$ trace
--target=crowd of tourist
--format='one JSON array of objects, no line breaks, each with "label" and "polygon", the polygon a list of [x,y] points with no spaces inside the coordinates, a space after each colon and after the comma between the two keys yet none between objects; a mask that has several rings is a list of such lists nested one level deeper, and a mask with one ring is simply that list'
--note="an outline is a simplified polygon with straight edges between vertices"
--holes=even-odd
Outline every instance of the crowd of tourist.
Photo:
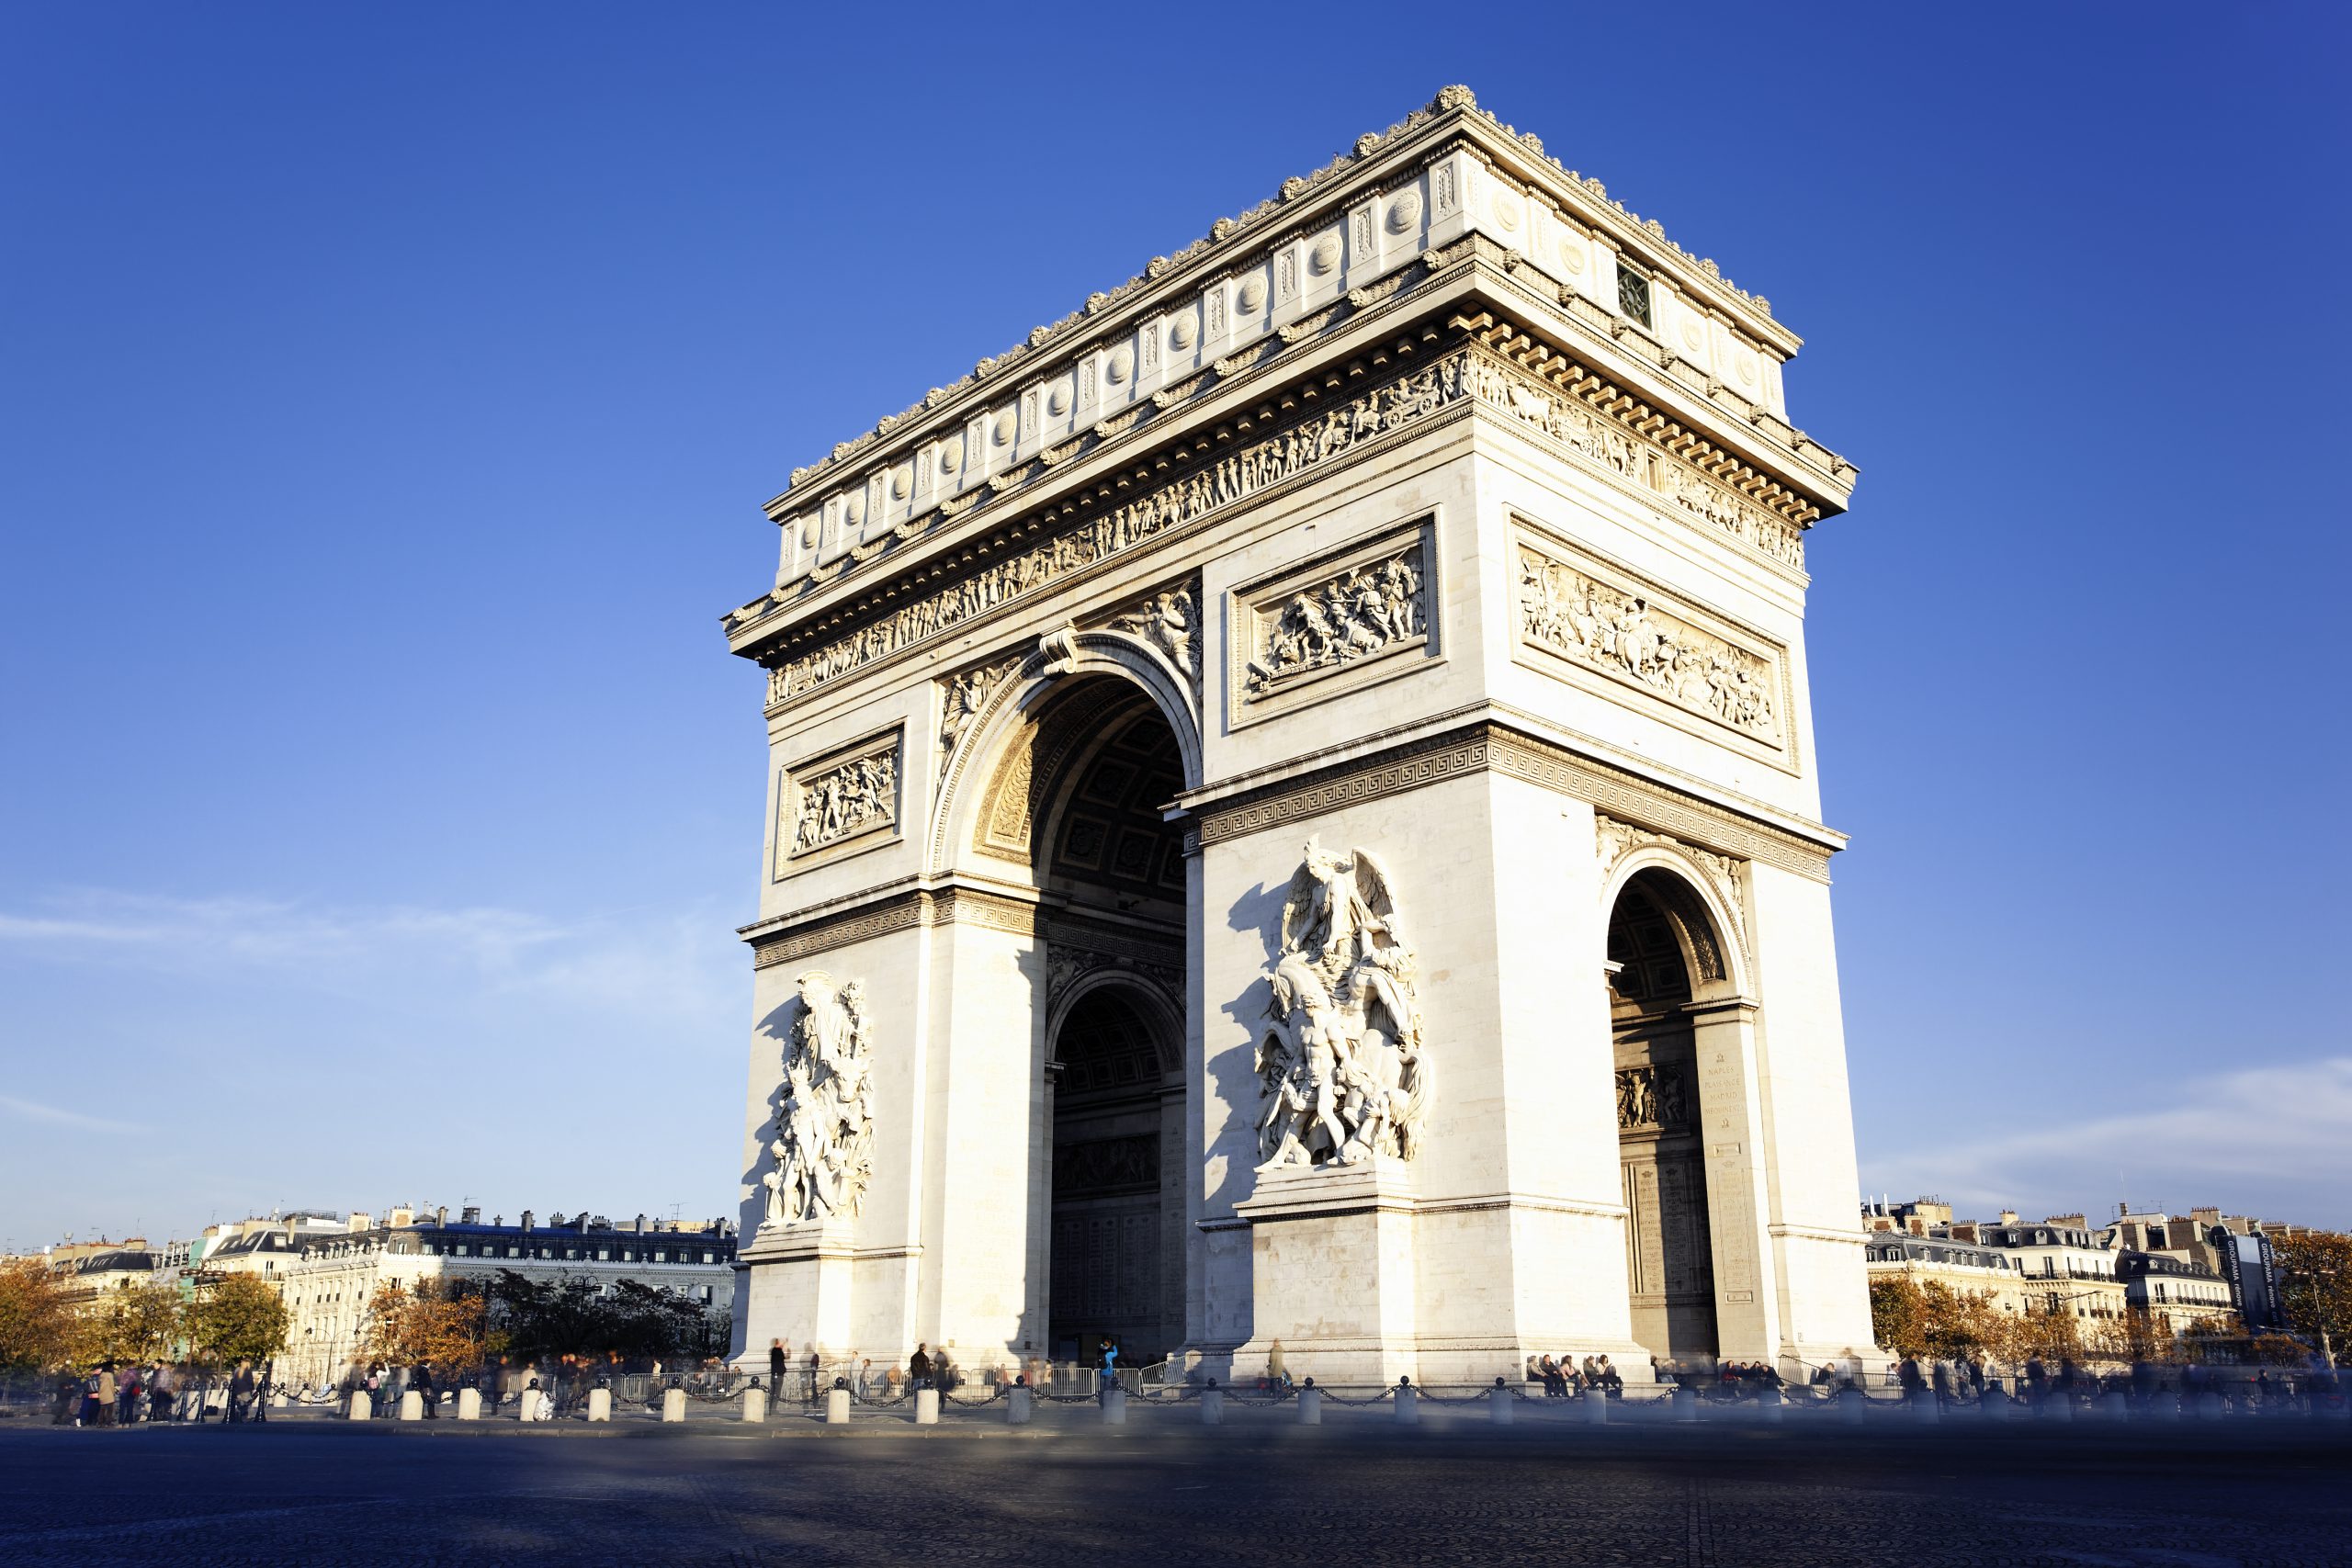
[{"label": "crowd of tourist", "polygon": [[231,1371],[157,1360],[146,1363],[107,1363],[86,1373],[61,1372],[52,1393],[51,1424],[92,1427],[173,1422],[202,1422],[215,1417],[232,1424],[265,1419],[270,1391],[267,1368],[243,1361]]}]

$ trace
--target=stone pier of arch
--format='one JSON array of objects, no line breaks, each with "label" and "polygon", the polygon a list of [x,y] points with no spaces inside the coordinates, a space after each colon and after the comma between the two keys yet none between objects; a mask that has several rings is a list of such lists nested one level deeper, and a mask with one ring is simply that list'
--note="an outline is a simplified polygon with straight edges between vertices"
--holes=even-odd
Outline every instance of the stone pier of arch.
[{"label": "stone pier of arch", "polygon": [[1790,423],[1781,371],[1797,340],[1743,295],[1451,89],[1383,137],[804,471],[769,506],[783,543],[775,588],[725,618],[730,649],[765,670],[770,760],[744,1137],[738,1355],[755,1364],[772,1340],[888,1365],[922,1345],[968,1367],[1122,1353],[1219,1377],[1255,1374],[1278,1339],[1290,1371],[1332,1382],[1484,1382],[1543,1354],[1606,1355],[1636,1382],[1657,1359],[1770,1360],[1790,1373],[1871,1346],[1826,868],[1844,840],[1821,822],[1804,639],[1805,535],[1846,505],[1855,471]]}]

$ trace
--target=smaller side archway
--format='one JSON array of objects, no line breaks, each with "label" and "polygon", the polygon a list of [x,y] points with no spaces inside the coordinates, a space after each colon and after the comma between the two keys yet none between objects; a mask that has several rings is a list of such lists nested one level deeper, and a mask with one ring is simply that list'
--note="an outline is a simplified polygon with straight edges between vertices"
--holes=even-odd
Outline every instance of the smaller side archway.
[{"label": "smaller side archway", "polygon": [[1630,1306],[1634,1338],[1663,1362],[1711,1366],[1723,1344],[1716,1307],[1718,1271],[1703,1133],[1705,1118],[1694,1010],[1701,1002],[1737,992],[1737,959],[1702,894],[1670,859],[1624,868],[1610,907],[1607,929],[1608,981],[1621,1171],[1626,1209]]},{"label": "smaller side archway", "polygon": [[1163,1359],[1182,1343],[1184,1288],[1183,1082],[1181,1021],[1164,998],[1142,983],[1113,972],[1077,983],[1054,1011],[1049,1047],[1049,1238],[1047,1346],[1055,1359],[1092,1360],[1104,1338],[1116,1344],[1124,1364],[1147,1365]]}]

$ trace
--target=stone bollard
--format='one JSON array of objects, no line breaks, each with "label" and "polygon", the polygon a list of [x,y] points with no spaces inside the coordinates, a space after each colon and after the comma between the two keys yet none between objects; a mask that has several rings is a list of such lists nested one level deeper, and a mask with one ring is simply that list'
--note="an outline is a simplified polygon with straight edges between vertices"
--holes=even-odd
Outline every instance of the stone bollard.
[{"label": "stone bollard", "polygon": [[1941,1419],[1940,1401],[1931,1394],[1912,1400],[1914,1420],[1922,1425],[1938,1425]]},{"label": "stone bollard", "polygon": [[1578,1407],[1577,1412],[1588,1424],[1605,1425],[1609,1420],[1609,1400],[1603,1392],[1588,1389],[1580,1393],[1577,1402]]},{"label": "stone bollard", "polygon": [[[611,1418],[611,1393],[609,1389],[600,1387],[590,1391],[588,1398],[588,1411],[587,1419],[591,1422],[609,1422]],[[526,1395],[526,1411],[530,1396]]]},{"label": "stone bollard", "polygon": [[273,1391],[270,1403],[273,1409],[284,1409],[288,1407],[289,1402],[287,1394],[282,1390]]},{"label": "stone bollard", "polygon": [[744,1390],[742,1398],[741,1419],[747,1423],[764,1423],[768,1410],[768,1397],[766,1390],[754,1382]]},{"label": "stone bollard", "polygon": [[1301,1425],[1320,1425],[1322,1395],[1310,1376],[1297,1392],[1298,1419]]},{"label": "stone bollard", "polygon": [[1200,1396],[1201,1418],[1203,1425],[1220,1425],[1222,1421],[1224,1392],[1212,1378]]},{"label": "stone bollard", "polygon": [[457,1418],[462,1421],[478,1420],[481,1416],[481,1398],[479,1390],[472,1388],[460,1389],[458,1401]]},{"label": "stone bollard", "polygon": [[935,1387],[925,1387],[915,1392],[913,1423],[920,1425],[937,1425],[939,1420],[939,1393]]},{"label": "stone bollard", "polygon": [[1995,1421],[2007,1421],[2014,1416],[2013,1402],[2004,1390],[1996,1384],[1986,1388],[1979,1397],[1979,1412],[1983,1416]]},{"label": "stone bollard", "polygon": [[1418,1392],[1410,1383],[1408,1377],[1400,1377],[1395,1394],[1395,1414],[1399,1425],[1417,1425],[1419,1420],[1418,1404]]},{"label": "stone bollard", "polygon": [[2111,1423],[2122,1424],[2131,1418],[2130,1398],[2128,1394],[2118,1389],[2105,1393],[2102,1398],[2103,1416]]},{"label": "stone bollard", "polygon": [[1513,1418],[1513,1392],[1506,1386],[1503,1378],[1498,1377],[1487,1394],[1491,1420],[1497,1425],[1510,1425]]},{"label": "stone bollard", "polygon": [[2073,1399],[2069,1394],[2053,1391],[2045,1397],[2042,1407],[2042,1414],[2045,1419],[2071,1423],[2075,1416]]},{"label": "stone bollard", "polygon": [[682,1388],[671,1388],[663,1393],[661,1420],[665,1423],[683,1423],[686,1416],[686,1397]]},{"label": "stone bollard", "polygon": [[413,1422],[424,1419],[424,1403],[422,1393],[413,1390],[401,1393],[399,1400],[397,1418],[402,1422]]},{"label": "stone bollard", "polygon": [[1779,1389],[1767,1386],[1758,1397],[1758,1413],[1761,1419],[1768,1423],[1781,1423],[1784,1415],[1784,1400]]},{"label": "stone bollard", "polygon": [[830,1426],[842,1426],[850,1424],[852,1409],[852,1394],[846,1384],[838,1380],[834,1386],[826,1393],[825,1423]]},{"label": "stone bollard", "polygon": [[355,1389],[351,1392],[347,1412],[348,1419],[366,1421],[373,1417],[373,1406],[371,1397],[364,1389]]},{"label": "stone bollard", "polygon": [[1098,1396],[1102,1423],[1106,1426],[1125,1426],[1126,1419],[1126,1391],[1114,1382],[1102,1386]]},{"label": "stone bollard", "polygon": [[1009,1426],[1031,1425],[1034,1414],[1034,1393],[1023,1379],[1006,1391],[1007,1422]]},{"label": "stone bollard", "polygon": [[1698,1403],[1695,1391],[1687,1386],[1677,1384],[1671,1395],[1672,1418],[1678,1423],[1696,1423],[1699,1419]]},{"label": "stone bollard", "polygon": [[1849,1387],[1839,1390],[1838,1397],[1840,1421],[1848,1425],[1860,1425],[1866,1419],[1865,1396],[1860,1389]]}]

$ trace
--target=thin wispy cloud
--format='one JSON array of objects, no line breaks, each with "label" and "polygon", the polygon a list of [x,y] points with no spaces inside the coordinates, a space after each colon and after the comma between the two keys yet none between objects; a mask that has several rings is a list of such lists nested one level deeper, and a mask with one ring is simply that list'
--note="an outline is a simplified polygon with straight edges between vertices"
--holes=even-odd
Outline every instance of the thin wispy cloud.
[{"label": "thin wispy cloud", "polygon": [[[2191,1079],[2159,1077],[2133,1081],[2131,1096],[2141,1109],[2079,1109],[2023,1094],[2008,1101],[2016,1112],[1977,1100],[1921,1106],[1935,1132],[1931,1141],[1864,1159],[1861,1170],[1867,1189],[1904,1197],[1932,1191],[1970,1211],[2007,1206],[2068,1212],[2110,1201],[2165,1203],[2176,1209],[2211,1201],[2236,1211],[2249,1190],[2352,1192],[2352,1056],[2332,1056],[2306,1062],[2267,1065]],[[2317,1224],[2342,1223],[2345,1213],[2272,1215]],[[1886,1128],[1865,1131],[1864,1145],[1883,1142]]]},{"label": "thin wispy cloud", "polygon": [[77,1111],[6,1095],[0,1095],[0,1111],[23,1120],[82,1130],[107,1133],[140,1133],[147,1130],[137,1124],[89,1115]]},{"label": "thin wispy cloud", "polygon": [[484,906],[441,908],[410,906],[359,909],[234,896],[194,899],[98,890],[58,894],[40,908],[0,910],[0,953],[108,966],[136,950],[143,965],[219,972],[223,965],[283,970],[300,982],[330,986],[356,975],[463,972],[492,992],[544,989],[608,1005],[660,1010],[710,1005],[722,990],[732,1003],[743,989],[727,923],[718,911],[629,910],[558,920],[528,911]]}]

